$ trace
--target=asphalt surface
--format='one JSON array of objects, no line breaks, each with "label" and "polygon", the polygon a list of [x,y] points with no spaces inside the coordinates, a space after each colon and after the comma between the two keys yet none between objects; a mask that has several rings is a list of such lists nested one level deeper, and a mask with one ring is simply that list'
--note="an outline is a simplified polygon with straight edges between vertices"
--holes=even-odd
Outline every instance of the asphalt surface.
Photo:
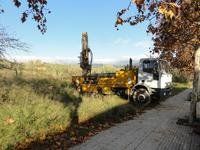
[{"label": "asphalt surface", "polygon": [[[133,120],[128,121],[117,125],[94,136],[84,143],[71,148],[73,150],[200,150],[200,136],[194,133],[192,128],[188,126],[178,125],[176,123],[179,118],[184,118],[188,116],[189,112],[189,106],[190,102],[186,100],[191,90],[186,90],[181,93],[164,101],[159,105],[154,108],[147,110],[143,114],[139,115]],[[200,106],[198,103],[198,110],[197,112],[200,118]]]}]

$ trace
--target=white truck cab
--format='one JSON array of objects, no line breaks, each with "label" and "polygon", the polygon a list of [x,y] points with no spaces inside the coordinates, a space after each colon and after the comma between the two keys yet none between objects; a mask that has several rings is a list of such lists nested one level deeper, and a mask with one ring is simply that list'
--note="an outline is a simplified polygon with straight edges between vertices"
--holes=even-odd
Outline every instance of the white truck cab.
[{"label": "white truck cab", "polygon": [[153,58],[142,58],[144,59],[140,59],[138,71],[138,80],[137,84],[133,87],[132,93],[133,93],[133,100],[141,103],[145,103],[149,101],[150,101],[152,96],[156,96],[159,97],[168,95],[171,93],[172,81],[172,75],[170,72],[169,64],[167,61],[159,59]]}]

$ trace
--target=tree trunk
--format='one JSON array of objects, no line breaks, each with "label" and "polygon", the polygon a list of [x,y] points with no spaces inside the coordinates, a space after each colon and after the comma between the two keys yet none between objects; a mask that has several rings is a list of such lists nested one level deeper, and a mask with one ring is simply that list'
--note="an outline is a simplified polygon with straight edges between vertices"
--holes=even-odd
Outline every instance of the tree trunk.
[{"label": "tree trunk", "polygon": [[193,123],[195,121],[196,117],[196,108],[197,102],[199,98],[200,90],[200,49],[199,47],[197,51],[196,49],[195,56],[194,71],[193,87],[191,100],[190,109],[189,119],[189,123]]}]

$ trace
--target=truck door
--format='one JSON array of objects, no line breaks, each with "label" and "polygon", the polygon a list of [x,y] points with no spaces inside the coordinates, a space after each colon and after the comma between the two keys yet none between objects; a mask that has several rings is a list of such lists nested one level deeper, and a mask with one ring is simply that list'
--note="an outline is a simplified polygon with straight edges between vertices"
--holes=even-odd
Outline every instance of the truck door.
[{"label": "truck door", "polygon": [[163,60],[160,60],[159,63],[159,72],[160,72],[159,74],[160,78],[159,80],[160,88],[163,89],[171,88],[172,80],[172,73],[171,75],[170,70],[168,62]]},{"label": "truck door", "polygon": [[139,68],[138,77],[138,83],[143,83],[147,85],[148,87],[153,88],[159,88],[158,85],[159,77],[158,64],[157,60],[152,58],[153,59],[148,59],[148,58],[146,59],[141,59]]}]

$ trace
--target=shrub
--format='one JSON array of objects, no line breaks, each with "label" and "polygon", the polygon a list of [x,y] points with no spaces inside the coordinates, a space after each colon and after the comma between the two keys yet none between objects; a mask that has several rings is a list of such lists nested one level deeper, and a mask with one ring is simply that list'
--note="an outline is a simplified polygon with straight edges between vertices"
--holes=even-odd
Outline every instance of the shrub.
[{"label": "shrub", "polygon": [[174,69],[173,71],[172,69],[173,80],[172,78],[173,82],[184,83],[189,83],[187,82],[191,81],[191,74],[182,72],[176,69]]}]

